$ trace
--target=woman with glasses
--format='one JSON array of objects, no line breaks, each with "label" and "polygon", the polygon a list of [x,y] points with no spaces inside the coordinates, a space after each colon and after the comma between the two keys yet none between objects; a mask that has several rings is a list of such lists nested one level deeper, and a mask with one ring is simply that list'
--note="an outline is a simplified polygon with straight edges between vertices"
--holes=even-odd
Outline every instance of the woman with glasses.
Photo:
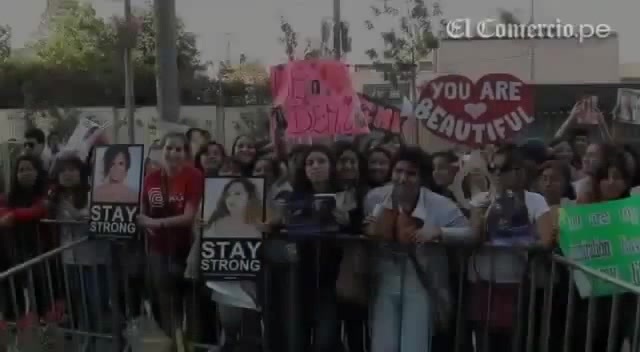
[{"label": "woman with glasses", "polygon": [[[553,231],[552,220],[547,203],[542,195],[526,191],[527,181],[524,158],[520,149],[514,145],[506,145],[499,148],[491,157],[489,169],[495,192],[485,192],[477,194],[471,201],[471,222],[476,236],[484,242],[489,242],[492,247],[484,247],[476,251],[470,258],[468,276],[472,286],[469,292],[470,310],[469,314],[480,351],[487,352],[497,348],[516,346],[516,350],[521,350],[521,341],[514,341],[519,322],[527,321],[521,317],[516,318],[519,288],[525,277],[528,265],[527,258],[520,253],[503,247],[538,243],[551,247],[553,243]],[[490,303],[489,318],[487,315]]]}]

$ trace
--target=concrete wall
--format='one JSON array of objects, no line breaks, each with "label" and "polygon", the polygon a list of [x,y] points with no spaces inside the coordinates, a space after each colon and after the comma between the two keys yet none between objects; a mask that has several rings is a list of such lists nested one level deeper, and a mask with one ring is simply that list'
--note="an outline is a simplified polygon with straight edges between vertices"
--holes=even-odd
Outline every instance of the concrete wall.
[{"label": "concrete wall", "polygon": [[617,35],[604,39],[589,39],[581,43],[574,39],[507,40],[443,40],[437,54],[436,67],[436,72],[440,74],[454,73],[476,78],[488,73],[510,73],[526,81],[531,81],[531,47],[535,47],[533,81],[538,84],[603,83],[616,83],[620,81],[619,46]]}]

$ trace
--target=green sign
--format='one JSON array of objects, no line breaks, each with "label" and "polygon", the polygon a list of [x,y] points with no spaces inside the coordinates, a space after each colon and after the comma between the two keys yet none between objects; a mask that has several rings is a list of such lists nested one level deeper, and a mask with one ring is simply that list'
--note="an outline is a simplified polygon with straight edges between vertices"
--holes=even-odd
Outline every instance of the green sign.
[{"label": "green sign", "polygon": [[[559,212],[560,244],[564,256],[592,269],[597,270],[619,279],[640,286],[640,197],[631,197],[621,200],[595,204],[574,206],[563,208]],[[624,290],[601,280],[591,277],[579,270],[574,270],[574,278],[579,292],[582,297],[596,296],[605,296],[623,292]]]}]

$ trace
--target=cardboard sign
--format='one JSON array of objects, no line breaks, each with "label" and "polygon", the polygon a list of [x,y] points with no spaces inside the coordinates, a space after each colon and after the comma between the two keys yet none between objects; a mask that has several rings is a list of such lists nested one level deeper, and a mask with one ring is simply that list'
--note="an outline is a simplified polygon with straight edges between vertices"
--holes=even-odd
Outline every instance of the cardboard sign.
[{"label": "cardboard sign", "polygon": [[74,131],[67,141],[64,147],[60,148],[62,152],[74,152],[81,160],[85,160],[88,156],[90,149],[99,141],[105,137],[103,135],[109,124],[100,124],[89,119],[90,118],[83,117],[79,121]]},{"label": "cardboard sign", "polygon": [[200,272],[207,279],[214,281],[254,280],[260,272],[262,264],[258,254],[262,243],[262,235],[259,225],[264,221],[265,213],[265,183],[263,178],[229,177],[213,177],[205,179],[205,191],[202,209],[202,216],[203,220],[200,263]]},{"label": "cardboard sign", "polygon": [[282,106],[287,120],[287,134],[291,137],[319,137],[339,135],[350,135],[368,133],[368,129],[360,111],[357,95],[354,91],[347,66],[343,62],[328,60],[300,60],[291,62],[284,66],[277,66],[272,69],[272,91],[274,95],[274,106]]},{"label": "cardboard sign", "polygon": [[454,142],[471,146],[480,146],[484,144],[493,144],[506,140],[534,121],[533,111],[534,101],[532,88],[513,75],[507,74],[489,74],[482,77],[475,83],[465,76],[457,75],[450,75],[442,76],[427,83],[421,91],[420,100],[415,111],[416,118],[422,121],[425,127],[438,136]]},{"label": "cardboard sign", "polygon": [[229,281],[230,280],[252,280],[256,278],[262,269],[262,263],[259,257],[260,250],[262,243],[262,239],[231,239],[203,238],[201,246],[201,255],[200,268],[203,275],[209,279]]},{"label": "cardboard sign", "polygon": [[640,90],[622,88],[618,90],[618,98],[617,105],[615,109],[617,113],[614,115],[617,121],[625,123],[640,124]]},{"label": "cardboard sign", "polygon": [[[573,206],[559,209],[560,246],[564,256],[576,261],[585,266],[602,272],[635,285],[640,285],[640,197],[631,197],[620,200],[586,205]],[[591,278],[577,269],[574,273],[575,282],[581,297],[600,296],[606,296],[623,292],[620,288],[598,279]]]},{"label": "cardboard sign", "polygon": [[143,145],[112,144],[97,147],[95,151],[96,155],[93,167],[93,173],[91,193],[90,222],[90,232],[100,236],[131,238],[138,233],[136,218],[140,210],[140,198],[142,179],[144,149]]}]

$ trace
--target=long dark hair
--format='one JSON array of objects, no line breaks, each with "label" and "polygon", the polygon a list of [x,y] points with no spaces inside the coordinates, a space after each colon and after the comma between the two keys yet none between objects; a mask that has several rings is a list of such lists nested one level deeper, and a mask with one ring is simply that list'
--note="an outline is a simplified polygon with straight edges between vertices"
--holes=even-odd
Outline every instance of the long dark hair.
[{"label": "long dark hair", "polygon": [[358,174],[357,185],[361,184],[365,178],[366,174],[365,173],[365,166],[366,162],[357,148],[353,143],[346,141],[339,141],[334,144],[334,154],[336,158],[336,163],[345,152],[350,151],[354,153],[356,157],[358,164]]},{"label": "long dark hair", "polygon": [[227,216],[230,214],[226,204],[226,200],[230,187],[235,184],[241,184],[247,193],[248,197],[246,213],[245,214],[247,223],[254,223],[260,220],[262,213],[262,203],[259,201],[261,196],[255,184],[250,180],[243,177],[231,179],[224,187],[216,205],[215,209],[208,221],[209,226],[214,223],[214,222]]},{"label": "long dark hair", "polygon": [[633,159],[634,163],[634,170],[629,170],[631,174],[631,186],[634,187],[640,185],[640,156],[634,147],[628,144],[624,144],[622,147],[625,153],[629,155]]},{"label": "long dark hair", "polygon": [[336,174],[336,166],[335,157],[330,148],[324,145],[317,144],[319,145],[312,145],[305,149],[302,159],[303,161],[301,165],[299,165],[295,171],[295,177],[293,185],[294,192],[300,193],[313,194],[314,192],[312,185],[306,174],[306,161],[310,154],[314,152],[325,154],[329,161],[329,184],[330,192],[335,192],[339,191],[338,181]]},{"label": "long dark hair", "polygon": [[238,142],[243,138],[250,140],[256,152],[254,156],[253,160],[249,161],[247,164],[243,163],[243,176],[250,176],[253,170],[253,166],[256,160],[258,151],[258,147],[255,138],[249,135],[244,134],[236,137],[232,145],[231,152],[231,156],[236,156],[236,150]]},{"label": "long dark hair", "polygon": [[366,177],[366,181],[370,187],[376,187],[383,186],[380,184],[376,184],[371,180],[369,176],[369,160],[374,153],[380,153],[384,155],[389,161],[389,169],[385,178],[387,183],[390,179],[393,160],[393,157],[389,151],[384,148],[380,147],[375,147],[366,151],[364,170]]},{"label": "long dark hair", "polygon": [[[44,196],[46,192],[47,182],[47,175],[44,169],[41,160],[37,157],[30,154],[19,156],[16,160],[11,180],[11,184],[8,196],[8,205],[11,207],[30,206],[38,199]],[[37,174],[33,187],[24,187],[19,183],[17,175],[19,166],[24,161],[31,163]]]},{"label": "long dark hair", "polygon": [[621,173],[627,184],[627,188],[618,199],[622,199],[630,196],[630,192],[632,185],[632,170],[629,169],[622,149],[617,149],[615,152],[607,154],[602,165],[598,168],[593,176],[592,189],[596,201],[602,201],[602,194],[600,191],[600,181],[609,177],[609,171],[611,168],[615,168]]},{"label": "long dark hair", "polygon": [[76,186],[69,190],[72,195],[72,204],[77,209],[82,209],[88,205],[88,193],[90,189],[88,172],[83,161],[78,156],[66,156],[58,159],[54,168],[52,171],[53,186],[53,191],[49,199],[53,209],[58,206],[63,192],[64,188],[59,182],[60,175],[66,168],[71,168],[79,170],[80,174],[80,183]]},{"label": "long dark hair", "polygon": [[558,160],[549,160],[542,164],[540,168],[540,174],[548,169],[552,169],[559,173],[563,177],[564,181],[562,195],[562,197],[572,200],[576,199],[575,189],[571,182],[571,171],[570,166],[562,161]]},{"label": "long dark hair", "polygon": [[206,169],[205,171],[200,159],[202,156],[207,154],[210,146],[214,146],[218,148],[222,156],[223,160],[226,158],[226,152],[224,146],[216,142],[208,142],[208,143],[200,147],[200,148],[196,153],[194,157],[194,166],[200,170],[203,174],[206,174]]}]

